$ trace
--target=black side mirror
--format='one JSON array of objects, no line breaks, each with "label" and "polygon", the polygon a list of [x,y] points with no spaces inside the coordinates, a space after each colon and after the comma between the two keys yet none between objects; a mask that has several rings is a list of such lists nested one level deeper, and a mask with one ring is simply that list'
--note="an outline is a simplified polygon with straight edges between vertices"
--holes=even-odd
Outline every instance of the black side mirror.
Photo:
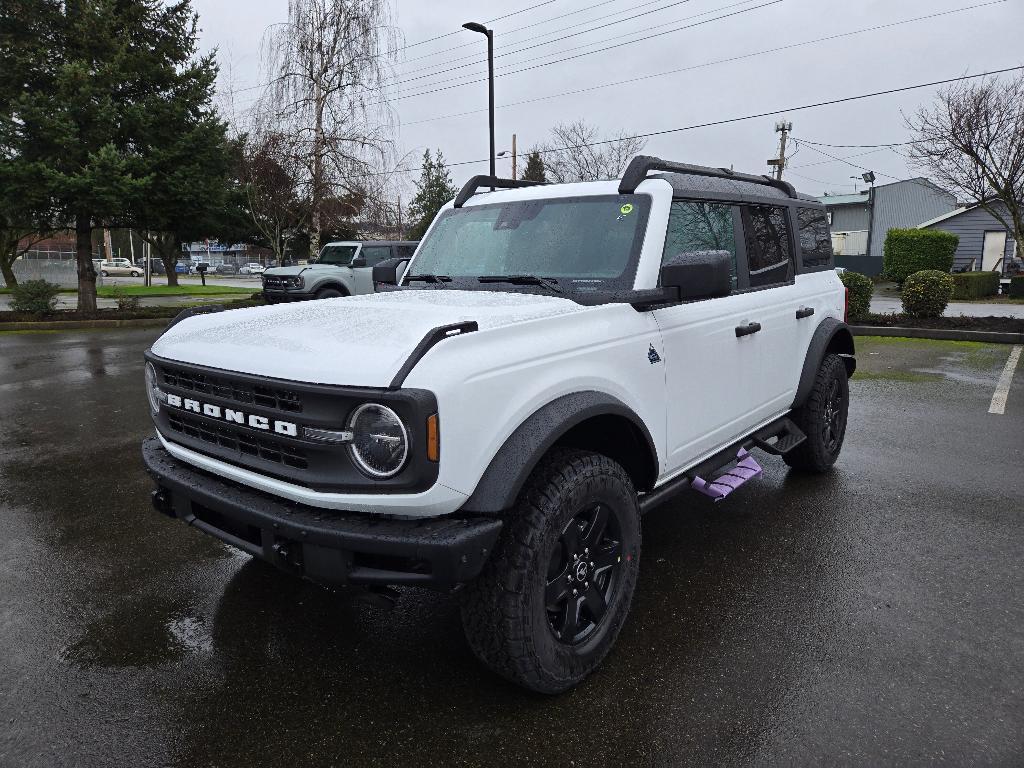
[{"label": "black side mirror", "polygon": [[374,283],[379,283],[389,285],[397,285],[404,273],[409,259],[397,258],[393,258],[382,261],[373,267],[372,277]]},{"label": "black side mirror", "polygon": [[366,267],[366,259],[361,256],[357,256],[351,260],[349,266],[353,268],[362,267]]},{"label": "black side mirror", "polygon": [[660,283],[662,288],[673,292],[678,291],[678,301],[714,298],[729,295],[733,288],[731,271],[734,257],[727,251],[693,251],[679,254],[663,264],[660,274]]}]

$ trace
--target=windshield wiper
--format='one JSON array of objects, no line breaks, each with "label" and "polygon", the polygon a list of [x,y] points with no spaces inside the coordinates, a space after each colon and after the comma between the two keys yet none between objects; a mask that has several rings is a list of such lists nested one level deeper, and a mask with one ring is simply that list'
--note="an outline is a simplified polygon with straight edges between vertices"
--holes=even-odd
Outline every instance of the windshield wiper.
[{"label": "windshield wiper", "polygon": [[451,282],[452,278],[447,275],[440,275],[421,273],[422,274],[408,275],[403,278],[402,282],[421,281],[440,284],[445,287],[444,283]]},{"label": "windshield wiper", "polygon": [[558,282],[556,278],[524,274],[518,274],[514,275],[487,275],[478,277],[478,281],[482,283],[507,283],[519,285],[535,285],[547,288],[556,293],[563,293],[562,289],[558,287]]}]

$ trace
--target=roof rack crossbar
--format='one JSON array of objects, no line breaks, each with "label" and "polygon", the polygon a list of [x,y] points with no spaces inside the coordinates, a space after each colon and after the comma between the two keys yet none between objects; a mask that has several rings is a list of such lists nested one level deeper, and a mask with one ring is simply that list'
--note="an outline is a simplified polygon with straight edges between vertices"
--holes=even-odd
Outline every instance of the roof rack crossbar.
[{"label": "roof rack crossbar", "polygon": [[461,208],[476,192],[480,187],[492,187],[498,189],[513,189],[534,186],[546,183],[519,179],[518,180],[498,178],[487,175],[478,175],[471,178],[462,188],[456,197],[454,203],[454,208]]},{"label": "roof rack crossbar", "polygon": [[648,171],[661,171],[742,181],[774,187],[784,192],[788,197],[797,198],[797,192],[791,183],[764,175],[755,175],[736,172],[726,168],[715,168],[668,161],[656,157],[640,155],[632,159],[623,174],[618,190],[619,194],[632,194],[642,181],[646,179]]}]

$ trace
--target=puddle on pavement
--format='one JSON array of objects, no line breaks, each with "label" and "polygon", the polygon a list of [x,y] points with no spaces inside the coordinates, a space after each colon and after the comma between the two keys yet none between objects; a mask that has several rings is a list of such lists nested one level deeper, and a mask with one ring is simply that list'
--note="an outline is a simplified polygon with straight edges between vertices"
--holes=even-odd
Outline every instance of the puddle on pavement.
[{"label": "puddle on pavement", "polygon": [[60,656],[63,661],[81,665],[122,668],[151,666],[175,661],[190,653],[212,651],[213,643],[206,618],[192,615],[183,603],[150,598],[142,600],[138,599],[128,600],[89,623],[81,637],[63,650]]}]

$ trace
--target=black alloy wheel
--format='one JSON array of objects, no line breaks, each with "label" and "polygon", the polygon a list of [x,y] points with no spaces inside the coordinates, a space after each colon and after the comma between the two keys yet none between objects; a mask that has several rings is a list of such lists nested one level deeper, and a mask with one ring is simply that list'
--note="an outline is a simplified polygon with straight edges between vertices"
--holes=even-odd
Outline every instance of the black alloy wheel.
[{"label": "black alloy wheel", "polygon": [[545,599],[550,629],[560,642],[572,645],[582,642],[597,629],[606,615],[608,605],[613,602],[620,581],[618,577],[622,556],[620,528],[618,517],[608,504],[597,503],[573,517],[564,528],[549,563]]}]

